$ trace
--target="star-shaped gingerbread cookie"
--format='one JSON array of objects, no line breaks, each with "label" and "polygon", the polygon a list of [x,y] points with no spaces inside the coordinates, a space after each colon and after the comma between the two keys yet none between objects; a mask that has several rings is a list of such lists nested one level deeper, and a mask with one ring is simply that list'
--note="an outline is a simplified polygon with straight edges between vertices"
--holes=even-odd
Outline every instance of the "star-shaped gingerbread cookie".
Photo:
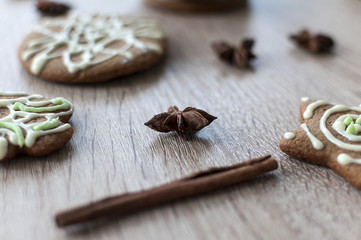
[{"label": "star-shaped gingerbread cookie", "polygon": [[280,149],[287,154],[301,160],[320,165],[329,167],[357,188],[361,190],[361,107],[350,107],[343,105],[330,103],[324,100],[313,101],[303,97],[300,108],[300,112],[302,123],[300,127],[292,132],[285,133],[284,137],[280,142]]}]

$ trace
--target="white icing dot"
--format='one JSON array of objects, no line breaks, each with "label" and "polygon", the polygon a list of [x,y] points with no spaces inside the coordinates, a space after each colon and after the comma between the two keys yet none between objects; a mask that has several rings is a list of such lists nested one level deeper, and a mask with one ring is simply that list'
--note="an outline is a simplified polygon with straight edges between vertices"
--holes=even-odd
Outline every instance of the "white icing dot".
[{"label": "white icing dot", "polygon": [[357,159],[353,158],[350,156],[346,154],[342,153],[343,154],[339,154],[337,158],[338,163],[340,163],[342,165],[347,165],[352,163],[356,163],[360,164],[361,163],[361,159]]},{"label": "white icing dot", "polygon": [[293,133],[291,132],[287,132],[284,134],[284,138],[287,139],[289,139],[290,140],[295,138],[297,136]]},{"label": "white icing dot", "polygon": [[306,102],[310,100],[310,98],[308,97],[302,97],[301,100],[302,102]]}]

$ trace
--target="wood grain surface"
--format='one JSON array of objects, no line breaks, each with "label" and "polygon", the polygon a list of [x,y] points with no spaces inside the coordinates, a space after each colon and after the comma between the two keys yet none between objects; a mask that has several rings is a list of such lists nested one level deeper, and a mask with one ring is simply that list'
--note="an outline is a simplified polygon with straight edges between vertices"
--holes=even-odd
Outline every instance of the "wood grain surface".
[{"label": "wood grain surface", "polygon": [[[62,96],[71,100],[76,107],[71,123],[75,129],[73,139],[59,152],[40,158],[22,157],[0,164],[0,239],[199,239],[359,239],[361,235],[361,193],[329,169],[301,162],[287,156],[279,150],[278,143],[284,132],[295,129],[300,123],[299,108],[300,97],[320,98],[349,105],[359,105],[361,101],[360,79],[361,75],[361,2],[357,0],[317,0],[313,1],[295,0],[251,0],[247,9],[225,13],[201,14],[172,13],[146,7],[142,1],[90,0],[72,0],[74,12],[139,15],[152,17],[160,22],[169,39],[169,53],[165,62],[143,73],[101,84],[75,85],[56,84],[33,77],[22,69],[17,56],[17,48],[23,37],[39,19],[34,7],[34,0],[0,0],[0,85],[2,90],[44,94],[48,97]],[[219,191],[145,211],[122,218],[59,230],[53,221],[56,212],[110,195],[150,188],[209,167],[233,164],[269,153],[279,161],[280,168],[272,174]],[[218,117],[210,126],[202,130],[193,141],[184,141],[175,134],[159,134],[142,125],[155,114],[166,110],[171,104],[181,108],[192,106],[203,109]],[[255,51],[258,56],[253,71],[242,71],[219,62],[209,47],[213,40],[226,39],[235,43],[245,36],[256,37]],[[332,56],[316,56],[296,48],[288,39],[287,35],[303,27],[332,34],[337,42],[337,48]]]}]

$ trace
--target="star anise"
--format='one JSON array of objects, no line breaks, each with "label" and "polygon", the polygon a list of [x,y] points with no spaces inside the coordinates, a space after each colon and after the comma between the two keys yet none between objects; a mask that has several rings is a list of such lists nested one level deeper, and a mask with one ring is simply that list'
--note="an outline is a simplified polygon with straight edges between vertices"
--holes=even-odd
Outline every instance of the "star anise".
[{"label": "star anise", "polygon": [[254,45],[255,41],[252,39],[246,39],[241,42],[239,47],[235,49],[234,60],[234,62],[238,67],[243,68],[248,66],[251,60],[255,59],[256,57],[257,56],[253,54],[252,49]]},{"label": "star anise", "polygon": [[330,51],[334,46],[335,44],[333,39],[329,36],[322,34],[316,34],[312,35],[307,29],[301,31],[297,34],[291,35],[290,38],[292,40],[296,43],[301,47],[311,52],[320,53],[330,52]]},{"label": "star anise", "polygon": [[52,16],[56,16],[65,14],[70,10],[70,6],[66,4],[52,1],[43,0],[39,0],[37,3],[36,8],[37,6],[38,12],[39,10],[42,14]]},{"label": "star anise", "polygon": [[193,134],[207,126],[218,117],[213,116],[202,110],[191,107],[188,107],[181,111],[176,106],[172,106],[168,108],[168,112],[166,112],[155,115],[152,119],[145,123],[145,125],[154,130],[160,132],[166,132],[175,131],[182,137],[186,140],[189,140]]},{"label": "star anise", "polygon": [[212,44],[212,47],[218,56],[223,60],[229,63],[232,63],[234,55],[235,48],[227,43],[225,42],[217,42]]},{"label": "star anise", "polygon": [[242,40],[238,47],[232,46],[233,45],[226,43],[228,42],[217,42],[212,44],[212,47],[218,56],[227,63],[234,64],[240,68],[244,68],[249,66],[250,62],[251,61],[256,58],[256,56],[252,51],[255,41],[252,39],[245,39],[243,40]]}]

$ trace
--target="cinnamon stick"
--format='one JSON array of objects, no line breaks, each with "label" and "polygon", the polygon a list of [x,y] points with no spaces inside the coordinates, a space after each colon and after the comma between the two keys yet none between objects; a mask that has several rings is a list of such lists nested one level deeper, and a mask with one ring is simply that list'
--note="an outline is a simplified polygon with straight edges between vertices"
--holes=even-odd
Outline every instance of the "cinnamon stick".
[{"label": "cinnamon stick", "polygon": [[62,227],[78,223],[81,223],[96,219],[115,215],[119,216],[164,203],[203,193],[208,192],[247,180],[278,168],[277,161],[273,159],[269,154],[265,156],[234,165],[225,167],[213,168],[193,174],[187,177],[148,190],[132,193],[124,194],[107,198],[93,203],[60,213],[56,215],[56,222],[59,227]]}]

